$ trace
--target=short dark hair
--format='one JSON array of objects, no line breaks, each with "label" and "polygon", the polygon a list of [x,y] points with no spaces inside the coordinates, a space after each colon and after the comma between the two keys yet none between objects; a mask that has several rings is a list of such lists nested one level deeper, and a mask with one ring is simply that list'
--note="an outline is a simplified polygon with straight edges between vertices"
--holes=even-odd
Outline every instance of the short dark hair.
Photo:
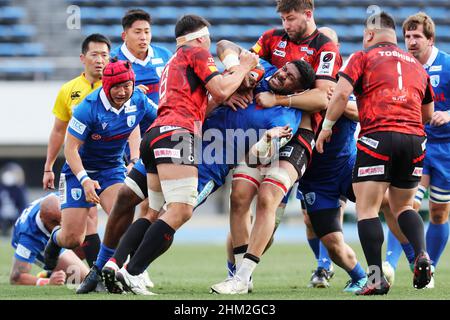
[{"label": "short dark hair", "polygon": [[294,60],[289,63],[291,63],[297,68],[301,76],[301,78],[300,82],[302,86],[302,89],[305,90],[310,89],[314,87],[315,79],[316,79],[315,74],[315,72],[311,65],[307,62],[303,60]]},{"label": "short dark hair", "polygon": [[90,35],[83,40],[81,50],[82,54],[86,54],[89,48],[89,44],[92,42],[99,43],[105,43],[107,46],[109,52],[111,49],[111,41],[105,36],[101,34],[97,33]]},{"label": "short dark hair", "polygon": [[[395,31],[396,28],[395,23],[393,16],[388,13],[384,11],[379,12],[381,13],[376,13],[368,17],[365,22],[365,27],[371,29],[391,29]],[[372,26],[372,28],[368,27]]]},{"label": "short dark hair", "polygon": [[204,18],[200,16],[191,14],[187,14],[178,19],[178,20],[175,27],[175,37],[177,38],[181,36],[185,35],[189,33],[194,32],[204,27],[209,27],[210,23]]},{"label": "short dark hair", "polygon": [[141,9],[132,9],[128,11],[127,11],[123,17],[122,20],[122,24],[123,30],[125,30],[129,28],[133,25],[134,22],[139,21],[147,21],[151,26],[151,18],[150,14],[145,11]]},{"label": "short dark hair", "polygon": [[314,10],[314,0],[277,0],[277,8],[276,8],[278,13],[288,13],[292,11],[296,11],[298,12],[304,10]]}]

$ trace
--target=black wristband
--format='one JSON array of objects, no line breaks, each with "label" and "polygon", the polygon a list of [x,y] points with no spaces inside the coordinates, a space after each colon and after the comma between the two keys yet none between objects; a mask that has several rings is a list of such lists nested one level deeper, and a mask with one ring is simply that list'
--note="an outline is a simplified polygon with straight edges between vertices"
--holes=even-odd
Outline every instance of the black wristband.
[{"label": "black wristband", "polygon": [[136,164],[139,160],[139,158],[134,158],[130,160],[130,163]]},{"label": "black wristband", "polygon": [[44,170],[44,173],[48,173],[53,172],[52,170]]}]

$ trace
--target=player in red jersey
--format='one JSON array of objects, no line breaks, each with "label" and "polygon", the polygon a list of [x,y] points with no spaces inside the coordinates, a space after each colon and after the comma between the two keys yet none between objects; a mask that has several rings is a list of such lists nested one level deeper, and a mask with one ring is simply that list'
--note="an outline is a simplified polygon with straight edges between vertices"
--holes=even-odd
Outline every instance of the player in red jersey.
[{"label": "player in red jersey", "polygon": [[145,294],[149,293],[138,275],[142,273],[152,261],[156,259],[171,241],[175,231],[191,218],[197,195],[198,173],[195,158],[194,137],[201,137],[201,125],[205,117],[207,106],[207,91],[215,102],[220,103],[227,99],[240,85],[247,73],[257,65],[259,59],[255,54],[247,52],[240,55],[240,65],[234,66],[227,78],[220,75],[209,51],[210,41],[208,28],[209,24],[204,18],[193,15],[185,15],[179,19],[175,27],[175,34],[177,41],[177,50],[164,69],[161,77],[158,116],[144,136],[141,145],[141,156],[147,171],[149,205],[153,215],[157,216],[165,202],[168,210],[149,227],[141,244],[127,266],[118,271],[117,276],[126,289],[135,293]]},{"label": "player in red jersey", "polygon": [[332,126],[343,112],[349,96],[353,91],[357,98],[361,128],[357,148],[357,158],[353,173],[353,186],[356,197],[356,208],[358,219],[358,232],[370,271],[368,283],[356,294],[363,295],[386,294],[389,290],[389,285],[382,272],[381,263],[381,249],[383,241],[383,231],[378,214],[384,194],[389,189],[389,205],[403,232],[414,248],[416,255],[413,284],[418,289],[425,287],[431,279],[431,265],[425,246],[423,221],[413,207],[413,201],[422,171],[422,165],[425,152],[425,134],[423,124],[431,119],[434,107],[432,90],[429,78],[420,63],[411,55],[401,50],[396,44],[395,21],[386,12],[371,15],[366,21],[363,42],[365,50],[354,53],[340,74],[339,81],[328,107],[322,130],[318,137],[316,147],[319,152],[323,152],[324,144],[332,135]]}]

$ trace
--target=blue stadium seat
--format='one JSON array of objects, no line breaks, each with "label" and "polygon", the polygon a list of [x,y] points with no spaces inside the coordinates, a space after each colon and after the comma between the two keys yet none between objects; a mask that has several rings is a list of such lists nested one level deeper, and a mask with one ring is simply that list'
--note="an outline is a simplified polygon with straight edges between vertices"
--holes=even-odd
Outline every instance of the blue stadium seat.
[{"label": "blue stadium seat", "polygon": [[19,20],[25,17],[25,11],[23,8],[17,7],[0,7],[0,23],[6,23]]},{"label": "blue stadium seat", "polygon": [[30,25],[20,25],[4,26],[0,25],[0,42],[1,40],[2,39],[12,41],[22,41],[34,36],[36,33],[36,29],[34,26]]},{"label": "blue stadium seat", "polygon": [[9,61],[7,65],[4,64],[0,66],[0,74],[13,75],[18,75],[33,74],[37,73],[49,75],[54,71],[54,66],[51,62],[45,61],[34,62],[34,63],[27,60],[21,61]]},{"label": "blue stadium seat", "polygon": [[0,43],[0,56],[41,56],[45,53],[44,46],[40,43],[22,43],[18,44],[6,43]]},{"label": "blue stadium seat", "polygon": [[446,8],[442,7],[428,7],[430,8],[426,8],[425,11],[432,19],[448,19],[448,18],[450,14],[450,10]]}]

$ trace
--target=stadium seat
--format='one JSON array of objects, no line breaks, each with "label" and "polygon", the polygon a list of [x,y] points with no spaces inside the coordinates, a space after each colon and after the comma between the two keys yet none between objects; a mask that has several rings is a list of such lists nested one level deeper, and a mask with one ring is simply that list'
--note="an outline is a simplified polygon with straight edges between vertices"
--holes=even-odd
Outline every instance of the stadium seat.
[{"label": "stadium seat", "polygon": [[25,17],[25,12],[23,8],[15,7],[0,7],[0,23],[5,24],[13,22],[15,22]]},{"label": "stadium seat", "polygon": [[0,56],[41,56],[45,53],[44,46],[40,43],[22,43],[18,44],[6,43],[0,43]]}]

